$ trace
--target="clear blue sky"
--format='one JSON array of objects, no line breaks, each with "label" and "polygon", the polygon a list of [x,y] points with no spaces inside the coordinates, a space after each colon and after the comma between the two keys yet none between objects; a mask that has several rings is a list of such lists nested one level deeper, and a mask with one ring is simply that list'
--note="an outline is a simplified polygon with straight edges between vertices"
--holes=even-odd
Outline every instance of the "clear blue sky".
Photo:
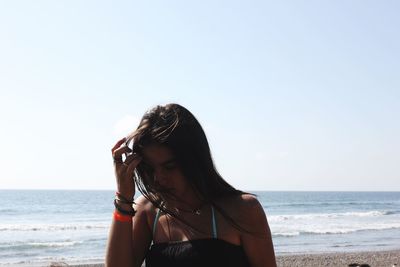
[{"label": "clear blue sky", "polygon": [[185,106],[193,112],[205,128],[218,170],[231,183],[243,190],[400,190],[400,22],[399,1],[229,1],[2,1],[0,5],[0,163],[0,188],[51,189],[115,189],[110,149],[117,140],[135,128],[144,112],[155,105],[176,102]]}]

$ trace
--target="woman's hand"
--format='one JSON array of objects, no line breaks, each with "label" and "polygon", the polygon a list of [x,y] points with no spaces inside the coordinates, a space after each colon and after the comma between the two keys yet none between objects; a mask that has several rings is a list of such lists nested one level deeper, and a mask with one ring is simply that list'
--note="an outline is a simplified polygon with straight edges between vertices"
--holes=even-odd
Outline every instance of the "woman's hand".
[{"label": "woman's hand", "polygon": [[[117,189],[120,194],[127,199],[132,200],[134,196],[135,192],[135,184],[133,178],[135,169],[141,160],[141,158],[138,154],[132,153],[132,150],[125,144],[126,138],[122,138],[122,139],[118,141],[112,149],[112,156],[114,160],[114,164],[116,180],[117,184]],[[123,160],[123,156],[125,153],[125,160]]]}]

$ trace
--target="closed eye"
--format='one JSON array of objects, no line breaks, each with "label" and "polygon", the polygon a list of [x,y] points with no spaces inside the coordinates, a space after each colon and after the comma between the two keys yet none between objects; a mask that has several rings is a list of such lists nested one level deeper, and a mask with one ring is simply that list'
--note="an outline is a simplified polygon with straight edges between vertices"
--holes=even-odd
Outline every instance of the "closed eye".
[{"label": "closed eye", "polygon": [[153,167],[145,162],[143,161],[142,160],[141,165],[145,171],[152,172],[154,171]]},{"label": "closed eye", "polygon": [[166,164],[168,165],[164,165],[164,168],[168,170],[171,170],[176,168],[177,167],[176,164]]}]

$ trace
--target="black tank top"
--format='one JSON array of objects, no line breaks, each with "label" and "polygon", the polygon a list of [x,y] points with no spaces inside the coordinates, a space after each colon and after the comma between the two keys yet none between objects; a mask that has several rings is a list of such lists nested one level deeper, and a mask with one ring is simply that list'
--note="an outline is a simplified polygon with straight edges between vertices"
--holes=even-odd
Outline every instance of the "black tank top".
[{"label": "black tank top", "polygon": [[[242,246],[233,244],[224,240],[217,238],[216,223],[213,206],[212,208],[212,215],[213,237],[209,238],[181,241],[177,241],[157,243],[153,243],[146,255],[145,262],[147,267],[167,267],[171,266],[175,267],[188,266],[193,267],[202,266],[213,267],[219,266],[242,267],[250,266],[247,258]],[[160,211],[158,210],[153,226],[153,237]]]}]

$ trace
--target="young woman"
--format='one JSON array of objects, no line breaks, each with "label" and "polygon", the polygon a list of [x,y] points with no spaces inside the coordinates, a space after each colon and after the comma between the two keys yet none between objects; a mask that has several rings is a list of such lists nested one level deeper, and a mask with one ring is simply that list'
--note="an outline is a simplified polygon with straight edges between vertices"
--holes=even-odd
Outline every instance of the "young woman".
[{"label": "young woman", "polygon": [[[251,266],[255,267],[276,266],[275,258],[271,234],[263,208],[255,196],[236,189],[221,177],[214,166],[206,136],[197,119],[185,108],[177,104],[170,104],[163,106],[158,106],[145,113],[137,129],[129,136],[118,141],[112,149],[117,187],[114,216],[110,231],[106,256],[106,267],[141,266],[145,260],[146,267],[167,266]],[[135,190],[135,183],[142,196],[133,201]]]}]

